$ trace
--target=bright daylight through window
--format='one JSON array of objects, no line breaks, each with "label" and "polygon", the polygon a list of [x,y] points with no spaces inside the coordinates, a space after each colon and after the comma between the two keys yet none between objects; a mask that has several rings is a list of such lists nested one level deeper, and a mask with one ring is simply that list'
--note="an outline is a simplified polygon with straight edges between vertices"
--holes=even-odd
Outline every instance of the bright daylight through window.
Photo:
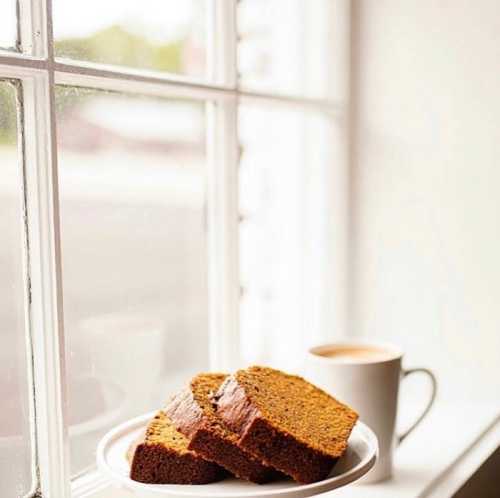
[{"label": "bright daylight through window", "polygon": [[270,361],[289,367],[288,356],[269,353],[280,338],[268,334],[261,320],[267,320],[273,330],[289,330],[289,346],[296,351],[304,344],[303,326],[308,322],[309,340],[319,331],[320,302],[310,302],[305,272],[323,273],[320,249],[331,221],[313,214],[326,203],[326,172],[334,157],[331,141],[338,105],[327,91],[330,72],[328,1],[240,0],[123,0],[117,3],[98,0],[1,0],[0,5],[0,167],[0,397],[7,400],[0,413],[0,477],[2,498],[23,496],[68,497],[84,483],[92,491],[96,446],[103,434],[118,423],[154,409],[194,371],[229,368],[241,361]]},{"label": "bright daylight through window", "polygon": [[121,0],[119,10],[113,2],[103,2],[99,0],[74,1],[54,0],[54,31],[56,56],[77,60],[120,65],[132,68],[154,70],[193,76],[204,77],[206,70],[206,57],[207,23],[206,2],[202,0],[179,1],[173,0]]},{"label": "bright daylight through window", "polygon": [[9,50],[17,50],[18,48],[16,13],[16,0],[3,0],[0,4],[0,47]]},{"label": "bright daylight through window", "polygon": [[[64,301],[71,459],[71,472],[77,472],[94,463],[95,440],[111,425],[154,408],[158,399],[163,399],[168,385],[179,389],[183,379],[201,368],[208,368],[208,310],[206,240],[204,217],[206,163],[204,106],[200,103],[132,97],[59,86],[56,93],[57,103]],[[89,215],[94,222],[84,223]]]}]

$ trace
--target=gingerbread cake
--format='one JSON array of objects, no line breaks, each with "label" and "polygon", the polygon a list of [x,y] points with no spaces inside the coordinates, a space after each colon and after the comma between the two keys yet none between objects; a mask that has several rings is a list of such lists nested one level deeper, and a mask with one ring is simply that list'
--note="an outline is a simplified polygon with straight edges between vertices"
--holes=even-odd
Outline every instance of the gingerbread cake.
[{"label": "gingerbread cake", "polygon": [[254,366],[237,372],[226,379],[215,396],[216,412],[230,430],[239,435],[238,445],[266,464],[286,473],[299,483],[310,483],[326,478],[334,465],[347,448],[347,441],[358,417],[357,413],[325,392],[300,377],[265,367]]},{"label": "gingerbread cake", "polygon": [[188,448],[207,459],[217,463],[236,476],[257,483],[265,483],[280,475],[277,471],[263,464],[238,444],[239,436],[227,428],[222,421],[216,414],[211,396],[217,391],[227,376],[226,374],[208,373],[196,375],[191,381],[189,387],[173,398],[168,404],[165,410],[177,429],[189,439]]},{"label": "gingerbread cake", "polygon": [[189,440],[175,429],[174,425],[165,412],[159,411],[149,424],[145,432],[137,442],[130,448],[128,456],[131,463],[130,478],[136,481],[154,484],[205,484],[220,480],[227,475],[226,471],[215,463],[206,460],[188,449]]}]

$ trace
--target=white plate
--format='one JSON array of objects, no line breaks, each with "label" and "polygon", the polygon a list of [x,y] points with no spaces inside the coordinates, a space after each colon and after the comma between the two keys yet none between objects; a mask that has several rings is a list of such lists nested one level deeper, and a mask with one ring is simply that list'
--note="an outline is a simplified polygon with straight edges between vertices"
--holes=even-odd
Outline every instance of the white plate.
[{"label": "white plate", "polygon": [[144,498],[158,498],[162,495],[167,496],[199,498],[302,498],[315,495],[341,487],[358,479],[369,471],[375,462],[378,450],[377,438],[370,428],[358,421],[350,436],[348,449],[334,467],[330,476],[325,480],[310,484],[302,485],[289,480],[277,481],[262,485],[255,484],[234,478],[229,478],[216,483],[201,485],[164,485],[144,484],[131,480],[129,476],[129,466],[126,456],[127,450],[156,412],[152,412],[124,423],[107,433],[100,442],[97,449],[97,464],[100,470],[116,484],[131,490],[138,496]]}]

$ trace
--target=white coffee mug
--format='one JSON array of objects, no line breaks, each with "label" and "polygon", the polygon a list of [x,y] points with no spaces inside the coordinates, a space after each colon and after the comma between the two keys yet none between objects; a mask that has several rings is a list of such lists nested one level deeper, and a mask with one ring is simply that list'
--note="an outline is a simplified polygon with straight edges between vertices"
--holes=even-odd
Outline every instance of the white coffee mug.
[{"label": "white coffee mug", "polygon": [[[379,445],[379,456],[377,462],[371,471],[362,481],[366,483],[377,482],[389,478],[392,474],[393,451],[423,419],[429,411],[434,401],[437,388],[436,378],[430,370],[423,368],[402,369],[402,352],[392,345],[368,343],[359,341],[327,344],[311,348],[307,355],[304,374],[307,378],[341,401],[347,403],[359,413],[360,419],[372,428],[378,437]],[[424,373],[430,378],[432,387],[429,399],[423,410],[412,425],[402,435],[395,435],[398,395],[400,380],[414,373]]]}]

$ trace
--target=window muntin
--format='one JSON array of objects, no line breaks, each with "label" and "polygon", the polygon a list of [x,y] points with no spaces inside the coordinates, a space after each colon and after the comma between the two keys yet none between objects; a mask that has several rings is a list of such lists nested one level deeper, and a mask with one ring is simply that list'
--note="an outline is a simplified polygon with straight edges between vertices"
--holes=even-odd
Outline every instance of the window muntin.
[{"label": "window muntin", "polygon": [[208,305],[205,212],[206,157],[205,144],[205,112],[203,103],[147,98],[67,87],[57,87],[59,164],[65,329],[66,336],[71,462],[71,473],[75,474],[94,464],[94,452],[100,437],[116,423],[154,409],[197,370],[208,368]]},{"label": "window muntin", "polygon": [[54,0],[55,56],[78,60],[110,64],[134,68],[169,72],[187,76],[203,78],[206,73],[206,12],[204,0],[185,0],[181,2],[174,0],[121,0],[119,9],[115,3],[98,0]]},{"label": "window muntin", "polygon": [[32,486],[32,478],[30,412],[30,399],[32,394],[30,389],[27,340],[24,306],[25,285],[23,275],[23,243],[21,179],[21,160],[17,140],[16,91],[12,85],[0,79],[0,168],[1,172],[0,191],[0,231],[1,235],[0,254],[0,392],[2,400],[0,412],[0,478],[1,494],[7,498],[21,496],[28,492]]}]

